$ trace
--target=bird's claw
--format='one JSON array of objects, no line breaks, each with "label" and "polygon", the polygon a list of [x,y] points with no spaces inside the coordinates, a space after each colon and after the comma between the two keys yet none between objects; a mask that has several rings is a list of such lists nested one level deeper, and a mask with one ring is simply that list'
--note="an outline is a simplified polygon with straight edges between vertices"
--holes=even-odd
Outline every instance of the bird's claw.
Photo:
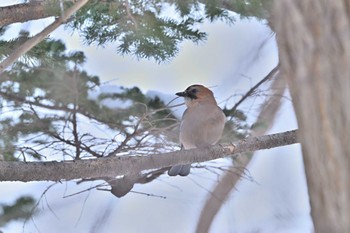
[{"label": "bird's claw", "polygon": [[235,150],[236,146],[232,141],[230,144],[226,146],[227,150],[228,148],[232,154]]}]

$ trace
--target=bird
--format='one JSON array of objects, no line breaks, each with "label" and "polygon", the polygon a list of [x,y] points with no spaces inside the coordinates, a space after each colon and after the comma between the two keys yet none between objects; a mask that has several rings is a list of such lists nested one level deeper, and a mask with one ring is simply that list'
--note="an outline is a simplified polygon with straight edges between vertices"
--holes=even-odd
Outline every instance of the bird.
[{"label": "bird", "polygon": [[[195,84],[186,88],[185,91],[176,93],[177,96],[184,97],[186,106],[187,107],[183,114],[180,126],[179,140],[181,144],[181,149],[206,148],[217,143],[221,138],[226,121],[226,116],[215,100],[213,92],[203,85]],[[183,176],[187,176],[190,172],[191,164],[185,164],[181,165],[175,165],[168,170],[168,176],[174,176],[178,175]]]}]

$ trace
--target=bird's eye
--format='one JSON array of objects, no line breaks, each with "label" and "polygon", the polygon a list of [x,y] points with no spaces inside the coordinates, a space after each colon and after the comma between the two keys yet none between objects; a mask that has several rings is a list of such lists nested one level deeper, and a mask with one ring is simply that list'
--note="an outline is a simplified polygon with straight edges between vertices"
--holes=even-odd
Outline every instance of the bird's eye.
[{"label": "bird's eye", "polygon": [[192,89],[191,92],[193,94],[195,94],[197,91],[197,89]]}]

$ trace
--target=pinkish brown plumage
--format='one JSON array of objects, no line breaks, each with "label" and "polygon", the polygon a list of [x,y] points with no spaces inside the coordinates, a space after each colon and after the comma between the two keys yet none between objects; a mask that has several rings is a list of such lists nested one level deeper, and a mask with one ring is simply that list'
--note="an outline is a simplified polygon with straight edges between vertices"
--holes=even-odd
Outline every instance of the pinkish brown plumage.
[{"label": "pinkish brown plumage", "polygon": [[[179,139],[184,149],[203,148],[216,144],[220,140],[226,120],[226,118],[222,110],[218,107],[212,91],[202,85],[192,85],[183,92],[176,93],[176,95],[184,97],[187,108],[184,113],[181,122]],[[174,176],[178,175],[185,176],[189,174],[191,164],[186,164],[184,165],[177,165],[172,167],[168,172],[169,176]]]}]

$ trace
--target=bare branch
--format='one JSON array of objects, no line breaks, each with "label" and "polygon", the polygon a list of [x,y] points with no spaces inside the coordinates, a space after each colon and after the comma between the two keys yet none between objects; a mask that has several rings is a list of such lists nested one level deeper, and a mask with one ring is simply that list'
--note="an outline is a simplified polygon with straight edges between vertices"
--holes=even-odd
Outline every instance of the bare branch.
[{"label": "bare branch", "polygon": [[79,140],[78,127],[78,123],[77,116],[78,112],[77,112],[79,100],[79,89],[77,86],[77,73],[76,66],[74,72],[73,77],[74,95],[73,111],[72,120],[73,130],[72,135],[73,133],[75,143],[76,151],[75,159],[80,159],[81,150],[80,145],[81,145],[81,141]]},{"label": "bare branch", "polygon": [[266,76],[255,85],[245,94],[241,98],[231,109],[230,111],[234,112],[242,102],[252,95],[256,90],[258,88],[264,83],[272,78],[279,70],[279,63],[275,68],[270,71]]},{"label": "bare branch", "polygon": [[70,113],[72,113],[76,112],[80,114],[96,121],[102,123],[109,125],[110,125],[110,122],[104,121],[104,120],[100,118],[95,116],[84,109],[80,106],[76,109],[69,108],[68,106],[64,106],[52,105],[44,104],[38,101],[33,101],[29,100],[24,97],[5,92],[0,91],[0,96],[1,96],[6,99],[13,101],[17,101],[22,103],[52,110],[63,111]]},{"label": "bare branch", "polygon": [[82,178],[91,178],[104,176],[111,177],[115,177],[119,175],[131,175],[146,170],[163,168],[181,164],[188,164],[198,162],[203,162],[215,159],[236,155],[240,153],[282,146],[297,143],[297,130],[282,133],[250,138],[240,141],[235,144],[222,145],[218,145],[205,149],[195,149],[178,151],[158,154],[154,154],[146,156],[120,156],[104,158],[58,162],[54,161],[50,162],[18,162],[4,161],[0,162],[0,181],[22,181],[22,182],[49,180],[53,181],[68,180]]},{"label": "bare branch", "polygon": [[131,133],[126,133],[126,137],[125,138],[118,147],[108,154],[107,157],[113,156],[120,152],[126,146],[128,142],[140,133],[138,130],[139,127],[142,121],[144,120],[145,116],[145,114],[137,123],[134,127],[133,132]]}]

